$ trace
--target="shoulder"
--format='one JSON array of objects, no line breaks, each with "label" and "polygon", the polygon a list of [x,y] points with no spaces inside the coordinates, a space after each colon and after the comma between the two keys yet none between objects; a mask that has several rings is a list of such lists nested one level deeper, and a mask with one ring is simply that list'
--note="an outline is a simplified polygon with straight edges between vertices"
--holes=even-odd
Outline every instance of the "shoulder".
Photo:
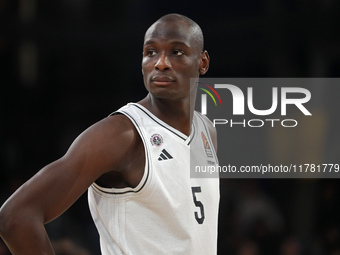
[{"label": "shoulder", "polygon": [[199,112],[196,112],[200,117],[203,121],[207,127],[211,138],[216,152],[217,152],[217,133],[216,129],[210,119],[204,115]]},{"label": "shoulder", "polygon": [[82,140],[86,139],[89,143],[90,142],[96,143],[105,141],[104,145],[105,144],[113,140],[115,141],[123,139],[127,139],[128,142],[132,138],[136,132],[133,123],[129,119],[129,118],[122,114],[117,114],[115,115],[109,116],[99,121],[91,126],[82,133],[76,140]]},{"label": "shoulder", "polygon": [[129,153],[131,151],[139,145],[140,141],[139,135],[132,122],[125,115],[117,114],[104,118],[87,129],[81,134],[78,136],[69,149],[65,156],[67,158],[74,160],[82,161],[87,166],[83,166],[89,171],[95,171],[100,175],[107,172],[113,171],[117,171],[124,168],[123,163],[128,161]]}]

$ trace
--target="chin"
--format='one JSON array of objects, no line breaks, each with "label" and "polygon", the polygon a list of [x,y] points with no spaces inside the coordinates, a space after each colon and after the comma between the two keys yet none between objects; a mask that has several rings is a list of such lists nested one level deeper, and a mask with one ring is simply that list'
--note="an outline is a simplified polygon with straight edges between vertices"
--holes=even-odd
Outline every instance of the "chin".
[{"label": "chin", "polygon": [[164,89],[157,89],[155,90],[149,91],[154,97],[162,99],[175,99],[176,97],[176,93],[168,91]]}]

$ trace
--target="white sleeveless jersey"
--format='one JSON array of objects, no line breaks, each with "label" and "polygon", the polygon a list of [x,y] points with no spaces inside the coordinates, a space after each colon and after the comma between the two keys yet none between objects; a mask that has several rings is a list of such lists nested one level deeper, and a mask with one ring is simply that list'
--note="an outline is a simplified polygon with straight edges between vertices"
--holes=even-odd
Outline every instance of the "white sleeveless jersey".
[{"label": "white sleeveless jersey", "polygon": [[[100,187],[95,183],[90,186],[88,193],[89,205],[91,213],[99,233],[102,255],[130,254],[137,255],[144,254],[148,255],[173,254],[213,255],[217,253],[217,231],[219,196],[219,178],[190,178],[190,151],[195,154],[193,165],[199,165],[218,164],[217,159],[208,130],[201,115],[195,111],[193,121],[191,136],[187,136],[163,122],[139,104],[130,103],[118,110],[132,121],[140,135],[144,144],[146,161],[143,178],[137,187],[117,189]],[[208,152],[206,147],[210,147]]]}]

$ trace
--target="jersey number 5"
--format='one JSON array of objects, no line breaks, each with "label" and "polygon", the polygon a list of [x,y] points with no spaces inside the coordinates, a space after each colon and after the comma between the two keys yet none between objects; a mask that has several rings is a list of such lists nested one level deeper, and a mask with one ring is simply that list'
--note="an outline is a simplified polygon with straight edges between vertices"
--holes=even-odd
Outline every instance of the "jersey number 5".
[{"label": "jersey number 5", "polygon": [[196,197],[196,193],[200,193],[201,191],[201,187],[192,187],[192,191],[193,199],[195,206],[199,208],[200,210],[200,217],[198,213],[199,212],[194,212],[195,218],[199,224],[201,224],[203,223],[205,218],[204,211],[204,207],[201,201],[198,201]]}]

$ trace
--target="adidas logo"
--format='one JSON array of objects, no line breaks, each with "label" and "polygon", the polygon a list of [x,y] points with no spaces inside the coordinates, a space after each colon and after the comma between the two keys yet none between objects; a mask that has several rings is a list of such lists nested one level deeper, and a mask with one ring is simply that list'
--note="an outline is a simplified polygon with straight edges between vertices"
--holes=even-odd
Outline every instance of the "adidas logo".
[{"label": "adidas logo", "polygon": [[161,154],[159,156],[158,161],[166,160],[174,158],[164,149],[163,149]]}]

